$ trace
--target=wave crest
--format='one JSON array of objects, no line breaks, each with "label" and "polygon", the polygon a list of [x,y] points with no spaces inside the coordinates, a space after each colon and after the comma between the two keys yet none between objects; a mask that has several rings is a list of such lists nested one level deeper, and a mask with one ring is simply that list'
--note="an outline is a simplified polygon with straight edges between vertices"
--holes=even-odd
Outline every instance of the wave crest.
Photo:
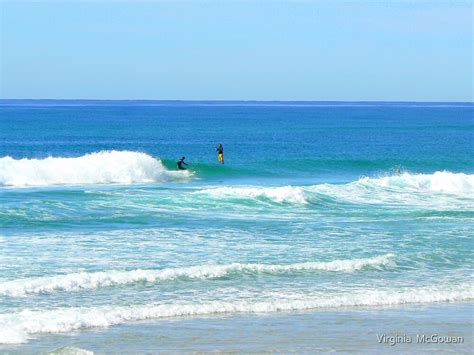
[{"label": "wave crest", "polygon": [[164,181],[180,177],[185,178],[190,176],[188,172],[173,172],[166,169],[160,160],[144,153],[128,151],[101,151],[74,158],[56,157],[50,157],[43,159],[14,159],[8,156],[0,158],[0,186],[13,186],[17,187],[30,186],[65,185],[86,184],[131,183],[140,183]]},{"label": "wave crest", "polygon": [[280,203],[287,203],[306,204],[307,201],[304,189],[301,187],[285,186],[283,187],[224,187],[205,189],[195,192],[198,194],[204,194],[216,198],[248,198],[257,199]]},{"label": "wave crest", "polygon": [[467,283],[462,285],[442,285],[413,288],[377,290],[366,290],[334,295],[320,294],[311,296],[298,294],[286,295],[267,301],[261,301],[252,299],[232,300],[219,300],[189,303],[179,303],[148,305],[116,306],[107,306],[63,308],[52,310],[35,311],[25,310],[18,313],[0,315],[0,344],[24,343],[32,336],[36,334],[69,332],[85,328],[104,327],[136,321],[171,317],[194,316],[214,314],[251,313],[261,313],[295,311],[324,308],[385,306],[416,303],[453,302],[460,302],[474,299],[473,287]]},{"label": "wave crest", "polygon": [[[321,184],[308,186],[258,187],[252,186],[207,188],[195,192],[196,195],[204,195],[213,199],[230,200],[248,199],[262,202],[298,204],[299,205],[318,204],[331,199],[360,203],[417,204],[421,203],[430,206],[438,205],[443,206],[449,205],[448,201],[441,200],[441,194],[446,198],[464,198],[471,199],[474,195],[474,174],[455,173],[444,171],[431,174],[414,174],[404,173],[400,175],[374,178],[364,177],[352,182],[344,184]],[[460,204],[457,200],[455,204]]]},{"label": "wave crest", "polygon": [[438,171],[432,174],[416,174],[404,173],[399,175],[389,176],[378,178],[362,178],[356,183],[363,185],[376,187],[400,189],[400,190],[422,192],[437,192],[460,193],[470,193],[474,192],[474,174],[454,173],[446,171]]},{"label": "wave crest", "polygon": [[328,262],[308,262],[283,265],[261,264],[249,264],[235,263],[224,265],[205,265],[157,270],[110,271],[86,273],[86,272],[55,276],[23,279],[8,281],[0,283],[0,295],[14,297],[25,296],[29,294],[50,293],[56,291],[75,291],[83,289],[89,289],[142,282],[153,282],[174,280],[179,278],[208,279],[225,277],[233,273],[269,273],[278,274],[313,270],[347,272],[354,272],[368,267],[377,268],[387,265],[393,260],[394,254],[387,254],[378,257],[346,260],[336,260]]}]

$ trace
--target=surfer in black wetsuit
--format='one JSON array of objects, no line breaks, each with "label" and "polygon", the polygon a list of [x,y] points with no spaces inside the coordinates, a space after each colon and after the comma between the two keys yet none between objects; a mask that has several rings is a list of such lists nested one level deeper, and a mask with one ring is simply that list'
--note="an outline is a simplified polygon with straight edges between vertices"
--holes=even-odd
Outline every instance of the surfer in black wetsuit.
[{"label": "surfer in black wetsuit", "polygon": [[187,169],[182,166],[185,165],[187,166],[188,164],[184,162],[185,158],[184,156],[180,158],[177,162],[177,166],[179,170],[185,170]]}]

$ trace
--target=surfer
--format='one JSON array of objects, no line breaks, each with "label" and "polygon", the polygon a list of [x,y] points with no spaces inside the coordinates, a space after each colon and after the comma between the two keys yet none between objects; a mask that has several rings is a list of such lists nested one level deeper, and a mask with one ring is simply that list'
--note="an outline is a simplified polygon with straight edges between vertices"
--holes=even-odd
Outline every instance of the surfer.
[{"label": "surfer", "polygon": [[184,156],[180,158],[177,162],[177,166],[179,170],[185,170],[187,169],[182,166],[185,165],[187,166],[188,164],[184,162],[185,158]]},{"label": "surfer", "polygon": [[218,161],[222,164],[224,164],[224,161],[223,148],[222,144],[218,144],[217,146],[216,144],[216,149],[218,156]]}]

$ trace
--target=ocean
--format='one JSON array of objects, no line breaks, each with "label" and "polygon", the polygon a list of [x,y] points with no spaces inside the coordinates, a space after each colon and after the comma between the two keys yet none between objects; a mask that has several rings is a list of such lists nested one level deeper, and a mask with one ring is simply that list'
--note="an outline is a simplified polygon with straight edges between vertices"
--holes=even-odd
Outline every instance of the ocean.
[{"label": "ocean", "polygon": [[[474,103],[142,101],[0,100],[0,352],[18,353],[48,351],[68,344],[99,352],[190,351],[399,351],[473,351],[474,129]],[[434,343],[389,345],[376,339],[382,332],[393,335],[423,333],[464,337],[461,344]],[[223,143],[225,164],[218,164],[215,147]],[[185,155],[188,171],[177,171],[176,160]]]}]

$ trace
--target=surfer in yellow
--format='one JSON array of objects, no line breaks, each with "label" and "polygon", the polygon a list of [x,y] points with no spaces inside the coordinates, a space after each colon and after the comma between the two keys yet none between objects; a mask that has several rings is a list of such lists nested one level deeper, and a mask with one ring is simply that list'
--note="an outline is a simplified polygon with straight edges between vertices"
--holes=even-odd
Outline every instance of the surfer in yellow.
[{"label": "surfer in yellow", "polygon": [[218,156],[218,161],[222,164],[224,164],[224,157],[223,148],[222,144],[218,144],[217,146],[216,144],[216,149]]}]

